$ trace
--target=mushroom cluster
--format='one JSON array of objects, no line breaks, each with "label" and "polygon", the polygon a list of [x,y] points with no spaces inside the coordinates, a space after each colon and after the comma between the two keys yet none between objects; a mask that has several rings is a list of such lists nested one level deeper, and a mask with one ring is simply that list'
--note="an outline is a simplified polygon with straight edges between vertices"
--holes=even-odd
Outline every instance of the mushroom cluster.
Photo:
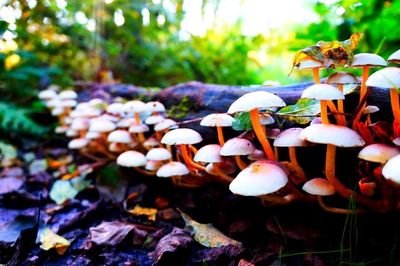
[{"label": "mushroom cluster", "polygon": [[[218,143],[199,146],[203,139],[199,133],[189,128],[180,128],[178,123],[166,117],[164,104],[156,101],[144,102],[137,100],[108,102],[98,99],[77,103],[77,94],[70,90],[58,92],[52,88],[40,92],[39,96],[59,120],[60,124],[55,131],[70,137],[69,148],[77,150],[83,155],[115,161],[119,166],[132,168],[143,175],[170,178],[175,185],[190,188],[198,187],[209,181],[220,182],[227,185],[232,193],[245,196],[259,197],[263,203],[284,205],[296,201],[316,202],[326,211],[338,213],[347,213],[351,211],[345,208],[328,206],[322,199],[336,194],[347,200],[351,199],[357,202],[357,212],[373,211],[382,212],[400,209],[400,108],[398,90],[400,86],[400,68],[386,67],[387,63],[382,57],[374,54],[356,54],[346,67],[362,69],[359,106],[353,110],[345,110],[346,94],[343,89],[346,84],[359,84],[359,77],[338,70],[321,83],[318,71],[325,65],[314,58],[306,57],[297,65],[297,69],[313,69],[315,83],[304,90],[301,97],[319,101],[321,114],[306,127],[294,127],[283,130],[275,128],[278,109],[286,106],[284,100],[272,93],[260,90],[244,94],[231,104],[226,113],[209,114],[201,120],[200,125],[206,127],[216,127]],[[379,108],[367,105],[368,90],[377,87],[389,90],[393,115],[393,132],[389,134],[393,143],[379,143],[380,139],[374,138],[370,114],[377,112]],[[336,173],[336,150],[345,148],[358,151],[360,169],[356,172],[356,187]],[[297,158],[297,149],[304,151],[325,148],[325,165],[318,176],[312,176]],[[232,127],[236,115],[245,112],[249,113],[254,134],[246,132],[228,140],[224,135],[224,128]],[[400,50],[389,57],[388,63],[397,65],[400,61]],[[385,67],[370,76],[369,68]],[[288,161],[281,159],[280,152],[287,152]],[[349,115],[351,111],[356,115]]]}]

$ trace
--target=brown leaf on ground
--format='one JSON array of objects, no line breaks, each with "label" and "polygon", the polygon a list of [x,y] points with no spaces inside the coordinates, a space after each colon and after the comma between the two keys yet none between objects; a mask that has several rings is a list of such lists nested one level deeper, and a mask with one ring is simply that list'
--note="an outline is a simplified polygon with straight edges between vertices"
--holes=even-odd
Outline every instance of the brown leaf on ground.
[{"label": "brown leaf on ground", "polygon": [[134,225],[118,221],[114,221],[110,222],[103,222],[99,225],[95,227],[90,227],[90,240],[95,243],[99,245],[116,245],[122,242],[131,231],[133,231],[135,242],[137,242],[133,244],[138,244],[137,238],[141,238],[143,243],[143,241],[147,234],[147,232],[143,230],[139,229]]},{"label": "brown leaf on ground", "polygon": [[[153,254],[154,262],[155,265],[159,265],[163,264],[167,265],[165,261],[172,261],[172,259],[165,259],[170,256],[167,255],[172,255],[180,252],[180,251],[188,249],[189,245],[194,241],[184,230],[175,227],[170,234],[167,235],[160,239],[160,240],[156,246],[155,250]],[[174,264],[169,264],[172,265]]]}]

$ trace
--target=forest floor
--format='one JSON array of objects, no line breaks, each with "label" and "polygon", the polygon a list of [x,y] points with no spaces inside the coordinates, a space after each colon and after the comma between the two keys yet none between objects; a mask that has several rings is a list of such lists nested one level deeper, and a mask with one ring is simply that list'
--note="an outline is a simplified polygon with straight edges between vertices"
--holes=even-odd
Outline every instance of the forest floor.
[{"label": "forest floor", "polygon": [[[0,171],[0,263],[10,265],[234,265],[400,265],[398,241],[400,223],[398,214],[337,215],[324,212],[316,204],[296,203],[289,206],[265,207],[258,198],[237,196],[230,193],[226,186],[214,182],[197,189],[187,189],[174,186],[170,180],[139,175],[131,169],[119,168],[112,162],[87,173],[86,177],[60,181],[60,177],[89,165],[93,162],[66,149],[66,140],[55,138],[44,142],[24,141],[18,147],[18,155],[12,165]],[[214,227],[230,238],[222,238]],[[188,216],[183,221],[180,211]],[[196,222],[214,225],[199,226]],[[232,245],[222,246],[225,242]]]}]

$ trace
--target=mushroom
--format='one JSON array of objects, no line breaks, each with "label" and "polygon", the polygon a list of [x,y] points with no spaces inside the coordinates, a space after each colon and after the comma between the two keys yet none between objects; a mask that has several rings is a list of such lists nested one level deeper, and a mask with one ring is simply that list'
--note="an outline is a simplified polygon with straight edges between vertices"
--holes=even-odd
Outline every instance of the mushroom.
[{"label": "mushroom", "polygon": [[[162,133],[165,132],[169,131],[170,129],[174,129],[178,127],[176,121],[175,121],[171,119],[166,119],[159,123],[158,123],[154,126],[154,130],[156,134],[156,138],[160,141],[162,137]],[[169,148],[171,147],[167,146],[168,149],[171,149]]]},{"label": "mushroom", "polygon": [[305,183],[302,188],[305,192],[309,193],[309,194],[317,196],[317,198],[318,202],[322,209],[326,210],[326,211],[335,213],[348,214],[353,213],[353,210],[349,209],[345,209],[332,207],[327,206],[323,201],[322,197],[324,196],[328,196],[333,195],[336,193],[334,186],[325,179],[321,178],[313,178]]},{"label": "mushroom", "polygon": [[297,69],[302,70],[310,70],[310,68],[313,72],[313,78],[315,83],[318,84],[320,83],[319,70],[321,68],[325,68],[325,67],[322,62],[316,60],[310,57],[305,57],[296,67]]},{"label": "mushroom", "polygon": [[268,159],[274,160],[275,158],[274,152],[268,140],[267,139],[262,126],[260,123],[259,113],[259,109],[267,109],[277,107],[282,107],[286,105],[284,101],[279,97],[271,93],[263,91],[257,91],[245,94],[232,103],[228,110],[228,113],[231,114],[239,112],[250,112],[250,115],[253,128],[258,140],[259,140]]},{"label": "mushroom", "polygon": [[400,166],[399,168],[400,162],[400,154],[398,155],[397,155],[388,160],[384,167],[382,169],[382,175],[387,179],[392,181],[397,184],[400,184]]},{"label": "mushroom", "polygon": [[240,156],[245,155],[249,155],[255,152],[255,147],[253,143],[246,139],[237,137],[238,138],[233,138],[228,140],[222,147],[220,153],[220,155],[225,156],[235,156],[235,159],[238,166],[241,170],[243,170],[247,167],[247,163],[243,162]]},{"label": "mushroom", "polygon": [[256,149],[255,148],[254,152],[248,155],[247,158],[252,161],[265,160],[267,159],[264,152],[262,150]]},{"label": "mushroom", "polygon": [[145,120],[145,124],[149,125],[153,125],[157,124],[161,122],[166,119],[163,116],[159,115],[152,115],[148,117]]},{"label": "mushroom", "polygon": [[224,173],[223,171],[219,170],[219,166],[218,164],[223,162],[223,158],[220,156],[221,146],[218,144],[210,144],[204,146],[200,148],[194,157],[193,161],[197,162],[208,163],[213,163],[213,169],[217,176],[221,177],[222,180],[229,183],[234,179]]},{"label": "mushroom", "polygon": [[115,143],[114,145],[116,149],[118,152],[123,151],[128,149],[128,144],[132,143],[132,140],[128,131],[124,130],[114,130],[116,131],[112,131],[108,136],[107,140],[111,143]]},{"label": "mushroom", "polygon": [[323,144],[327,145],[325,168],[325,174],[327,179],[335,188],[338,193],[343,197],[347,199],[353,196],[355,200],[377,211],[385,211],[387,206],[383,206],[384,201],[375,201],[365,197],[344,186],[335,174],[336,151],[336,147],[356,147],[363,146],[365,142],[358,133],[346,127],[329,124],[316,124],[309,126],[302,131],[299,137],[304,140],[314,143]]},{"label": "mushroom", "polygon": [[388,60],[387,61],[391,63],[400,64],[400,49],[398,50],[389,56]]},{"label": "mushroom", "polygon": [[[355,84],[359,83],[357,77],[350,73],[347,73],[342,71],[338,71],[327,78],[326,83],[336,85],[339,90],[343,93],[343,86],[346,84]],[[341,98],[338,101],[338,112],[340,112],[340,114],[338,117],[338,124],[343,126],[346,125],[346,116],[343,114],[345,113],[344,106],[344,102]]]},{"label": "mushroom", "polygon": [[367,91],[366,82],[368,78],[369,74],[369,69],[371,68],[382,67],[387,65],[386,61],[380,56],[375,54],[369,53],[361,53],[354,55],[353,61],[349,67],[354,68],[362,68],[362,79],[360,91],[360,96],[359,101],[361,102],[363,98]]},{"label": "mushroom", "polygon": [[321,119],[323,124],[329,124],[328,114],[327,109],[327,104],[329,100],[343,100],[344,96],[342,92],[340,92],[340,90],[333,86],[328,84],[315,84],[305,89],[302,94],[301,98],[306,98],[319,100],[320,102],[321,114]]},{"label": "mushroom", "polygon": [[220,146],[224,145],[225,141],[222,127],[231,127],[234,120],[235,119],[231,116],[227,114],[221,113],[214,113],[216,114],[212,114],[208,115],[201,120],[200,124],[201,126],[212,127],[216,127],[217,129],[218,139]]},{"label": "mushroom", "polygon": [[393,126],[395,137],[400,137],[400,110],[399,97],[398,90],[400,86],[400,68],[388,67],[383,69],[376,72],[369,77],[366,83],[367,86],[377,87],[387,89],[389,89],[390,93],[391,105],[392,111],[394,118]]},{"label": "mushroom", "polygon": [[109,105],[108,106],[106,110],[108,114],[109,113],[113,115],[116,115],[121,117],[124,116],[126,108],[125,107],[123,103],[121,103],[115,102],[117,103],[113,103]]},{"label": "mushroom", "polygon": [[79,132],[80,137],[84,137],[86,133],[88,128],[89,128],[89,119],[80,117],[81,118],[75,118],[72,122],[70,127],[71,129]]},{"label": "mushroom", "polygon": [[[143,147],[144,147],[148,150],[152,149],[152,148],[160,146],[160,142],[155,138],[154,137],[150,137],[148,138],[142,143]],[[170,148],[169,151],[171,152]]]},{"label": "mushroom", "polygon": [[75,100],[78,96],[76,92],[72,90],[63,90],[65,91],[61,91],[59,95],[59,99],[62,100]]},{"label": "mushroom", "polygon": [[366,115],[367,115],[367,117],[366,121],[367,125],[371,125],[372,124],[371,115],[372,114],[378,112],[380,110],[379,107],[372,105],[367,105],[364,109],[363,114]]},{"label": "mushroom", "polygon": [[122,153],[117,157],[117,164],[124,167],[131,167],[135,169],[138,172],[145,175],[152,175],[153,173],[140,168],[146,165],[147,161],[146,156],[141,153],[137,151],[126,151]]},{"label": "mushroom", "polygon": [[150,112],[152,112],[152,115],[157,115],[161,112],[165,112],[166,111],[165,107],[161,102],[155,101],[151,101],[146,103],[147,109]]},{"label": "mushroom", "polygon": [[72,139],[68,144],[68,148],[71,149],[81,149],[87,146],[89,142],[86,138],[74,138],[76,139]]},{"label": "mushroom", "polygon": [[229,188],[232,193],[245,196],[260,196],[264,200],[271,202],[282,204],[287,204],[295,199],[295,194],[289,194],[281,198],[269,194],[276,192],[285,186],[288,182],[288,177],[286,172],[281,164],[275,161],[265,160],[261,161],[257,161],[251,164],[245,169],[240,172],[234,180],[230,183]]},{"label": "mushroom", "polygon": [[299,138],[299,136],[303,130],[302,128],[290,128],[283,131],[278,135],[273,144],[276,147],[288,147],[289,153],[290,165],[290,169],[293,169],[293,171],[298,180],[292,180],[296,184],[307,181],[307,178],[302,168],[299,164],[297,160],[296,151],[296,147],[303,147],[308,145],[307,142]]},{"label": "mushroom", "polygon": [[52,99],[57,98],[58,96],[56,91],[49,89],[44,90],[40,91],[38,95],[39,99],[44,101],[48,101]]},{"label": "mushroom", "polygon": [[172,158],[172,154],[167,149],[163,148],[153,148],[147,152],[146,157],[148,160],[159,161],[164,161],[168,160]]},{"label": "mushroom", "polygon": [[178,162],[174,161],[166,164],[162,166],[157,170],[156,175],[159,177],[171,177],[172,181],[175,185],[180,186],[191,188],[197,187],[202,184],[203,181],[200,179],[195,180],[191,180],[189,176],[188,177],[186,181],[183,177],[183,176],[187,176],[190,172],[188,168],[185,164]]},{"label": "mushroom", "polygon": [[170,131],[165,134],[161,140],[161,143],[169,145],[177,145],[181,152],[183,158],[190,171],[194,173],[193,169],[196,169],[205,172],[205,167],[201,165],[194,162],[188,150],[188,145],[190,148],[192,144],[198,143],[202,141],[201,135],[197,132],[191,129],[187,128],[179,128]]},{"label": "mushroom", "polygon": [[134,124],[129,127],[129,131],[130,133],[134,133],[136,139],[141,143],[143,143],[145,140],[144,132],[148,132],[150,129],[147,125],[143,124]]}]

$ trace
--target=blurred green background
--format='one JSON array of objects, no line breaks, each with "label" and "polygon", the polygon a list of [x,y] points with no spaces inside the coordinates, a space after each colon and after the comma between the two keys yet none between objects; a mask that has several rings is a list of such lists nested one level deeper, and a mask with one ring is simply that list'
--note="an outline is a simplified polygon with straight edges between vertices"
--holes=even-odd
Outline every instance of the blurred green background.
[{"label": "blurred green background", "polygon": [[165,87],[186,81],[195,80],[211,83],[246,85],[269,83],[273,81],[288,84],[310,79],[311,73],[295,71],[289,76],[293,56],[295,51],[321,40],[345,40],[354,32],[362,33],[363,37],[356,52],[378,52],[385,58],[400,47],[400,28],[397,23],[400,16],[400,0],[287,0],[273,1],[239,0],[94,0],[83,1],[61,0],[0,0],[0,79],[1,101],[30,108],[38,90],[52,83],[60,84],[64,87],[72,86],[76,80],[97,80],[111,69],[115,81],[150,87]]}]

